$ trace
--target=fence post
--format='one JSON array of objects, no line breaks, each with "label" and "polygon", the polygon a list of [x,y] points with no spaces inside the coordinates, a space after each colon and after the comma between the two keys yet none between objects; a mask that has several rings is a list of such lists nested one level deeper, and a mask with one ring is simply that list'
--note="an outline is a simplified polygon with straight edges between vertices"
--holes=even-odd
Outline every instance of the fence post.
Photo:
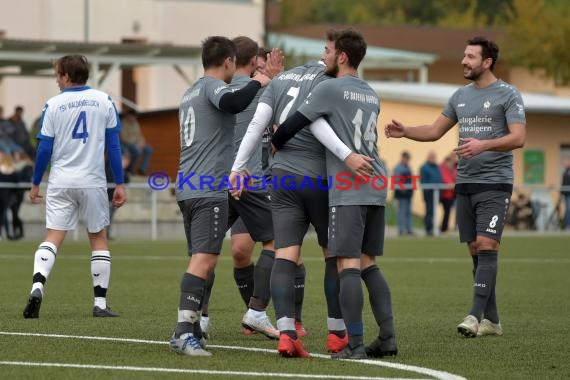
[{"label": "fence post", "polygon": [[151,240],[153,241],[157,240],[157,191],[151,191]]},{"label": "fence post", "polygon": [[434,211],[433,214],[433,232],[435,237],[437,237],[440,235],[440,231],[438,219],[439,201],[440,187],[436,185],[435,187],[434,185],[433,198]]}]

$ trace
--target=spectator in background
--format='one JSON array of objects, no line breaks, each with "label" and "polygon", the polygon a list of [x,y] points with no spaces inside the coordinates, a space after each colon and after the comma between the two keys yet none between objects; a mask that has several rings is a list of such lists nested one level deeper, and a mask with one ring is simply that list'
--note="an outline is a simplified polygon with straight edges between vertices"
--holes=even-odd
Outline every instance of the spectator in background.
[{"label": "spectator in background", "polygon": [[24,108],[21,106],[16,106],[14,113],[7,121],[8,127],[8,137],[17,145],[22,148],[29,157],[34,157],[35,153],[34,149],[30,143],[30,137],[26,126],[23,120],[23,116]]},{"label": "spectator in background", "polygon": [[[430,185],[434,184],[438,184],[442,183],[439,167],[437,163],[437,157],[435,151],[429,151],[426,162],[420,167],[420,181],[422,185],[426,184]],[[423,189],[423,193],[425,206],[425,212],[424,221],[425,231],[427,236],[433,236],[434,222],[433,223],[434,215],[434,210],[436,203],[434,200],[434,189]]]},{"label": "spectator in background", "polygon": [[[0,150],[0,183],[11,183],[16,182],[16,177],[14,164],[11,155],[7,153]],[[13,189],[2,187],[0,187],[0,241],[2,238],[2,228],[7,219],[6,216],[7,210],[9,206],[10,194]],[[8,239],[10,237],[9,232],[7,224],[5,227],[7,234]]]},{"label": "spectator in background", "polygon": [[[565,211],[564,222],[563,229],[570,229],[570,188],[567,188],[561,191],[561,196],[564,197]],[[562,187],[570,187],[570,158],[566,158],[564,162],[565,166],[564,171],[562,177]]]},{"label": "spectator in background", "polygon": [[[401,190],[396,188],[394,196],[398,203],[398,229],[399,235],[414,235],[412,225],[411,200],[413,193],[412,189]],[[405,177],[405,184],[409,187],[412,183],[412,177],[411,179],[412,172],[410,168],[409,163],[411,157],[408,151],[403,151],[401,155],[401,160],[395,168],[394,171],[394,176],[401,176]]]},{"label": "spectator in background", "polygon": [[128,110],[121,121],[122,127],[120,134],[121,142],[127,150],[130,156],[130,163],[126,170],[129,174],[133,174],[139,157],[142,155],[142,161],[137,172],[139,175],[146,175],[153,150],[151,146],[147,144],[145,139],[141,131],[136,112],[133,110]]},{"label": "spectator in background", "polygon": [[34,150],[35,151],[36,150],[39,143],[39,141],[37,137],[40,132],[41,115],[34,120],[29,134],[30,136],[30,140],[29,138],[30,143]]},{"label": "spectator in background", "polygon": [[[17,240],[24,237],[24,226],[22,221],[19,216],[19,212],[24,198],[24,192],[30,189],[21,187],[10,189],[10,194],[8,204],[8,208],[11,212],[12,216],[12,233],[7,237],[12,240]],[[17,150],[12,153],[14,172],[14,182],[19,183],[27,183],[31,182],[33,171],[33,163],[29,156],[22,150]]]},{"label": "spectator in background", "polygon": [[[454,205],[455,199],[455,193],[453,188],[440,190],[440,201],[443,207],[444,212],[441,227],[441,232],[443,233],[447,231],[449,227],[449,222],[451,211]],[[455,184],[457,175],[456,158],[456,154],[449,154],[445,159],[439,168],[441,177],[441,182],[446,185]]]},{"label": "spectator in background", "polygon": [[13,140],[12,137],[14,131],[14,127],[8,120],[4,118],[4,110],[2,106],[0,106],[0,152],[11,154],[12,151],[18,149],[18,147]]}]

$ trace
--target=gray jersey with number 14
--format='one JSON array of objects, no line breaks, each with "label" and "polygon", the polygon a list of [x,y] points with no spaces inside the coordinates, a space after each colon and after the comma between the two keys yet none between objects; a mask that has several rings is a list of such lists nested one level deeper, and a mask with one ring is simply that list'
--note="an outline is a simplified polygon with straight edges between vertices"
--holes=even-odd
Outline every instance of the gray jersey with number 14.
[{"label": "gray jersey with number 14", "polygon": [[376,124],[380,108],[379,98],[373,89],[364,81],[354,76],[344,76],[323,82],[314,88],[312,93],[298,111],[312,121],[324,116],[337,135],[352,151],[362,154],[374,159],[371,163],[374,169],[374,177],[369,178],[369,184],[359,184],[342,161],[327,150],[327,173],[334,179],[329,194],[329,206],[352,205],[374,205],[381,206],[385,205],[387,192],[386,171],[378,153]]}]

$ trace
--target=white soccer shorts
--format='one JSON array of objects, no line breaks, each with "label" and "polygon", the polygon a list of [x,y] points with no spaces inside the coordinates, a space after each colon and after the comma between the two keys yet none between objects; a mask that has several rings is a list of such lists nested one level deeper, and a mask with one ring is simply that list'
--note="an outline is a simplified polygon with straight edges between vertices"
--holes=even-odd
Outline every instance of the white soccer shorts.
[{"label": "white soccer shorts", "polygon": [[73,230],[77,227],[78,218],[81,217],[90,233],[97,233],[110,224],[109,219],[109,203],[106,188],[48,188],[46,198],[46,228],[57,230]]}]

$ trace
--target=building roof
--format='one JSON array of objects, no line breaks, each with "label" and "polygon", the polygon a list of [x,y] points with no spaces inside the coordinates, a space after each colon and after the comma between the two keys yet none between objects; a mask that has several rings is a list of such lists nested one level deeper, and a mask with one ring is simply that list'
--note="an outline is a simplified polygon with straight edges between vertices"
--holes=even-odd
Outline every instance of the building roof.
[{"label": "building roof", "polygon": [[[438,57],[433,54],[420,53],[396,49],[381,47],[369,42],[365,58],[362,63],[363,67],[370,68],[417,69],[423,67],[435,61]],[[269,46],[278,46],[288,52],[292,51],[296,54],[305,56],[310,59],[317,59],[321,56],[324,49],[324,33],[321,34],[318,39],[302,37],[289,34],[269,32],[268,39]]]},{"label": "building roof", "polygon": [[[455,85],[441,84],[423,84],[404,82],[390,82],[372,81],[368,84],[379,94],[381,99],[400,101],[431,105],[444,106],[452,95],[459,87]],[[570,115],[570,97],[563,97],[533,93],[524,93],[523,91],[522,95],[525,106],[526,113]]]},{"label": "building roof", "polygon": [[60,57],[67,54],[82,54],[86,56],[91,64],[96,66],[105,73],[99,78],[104,80],[111,71],[127,67],[162,64],[175,66],[182,65],[193,65],[200,64],[201,48],[192,46],[178,46],[167,44],[133,43],[97,43],[75,42],[49,41],[0,38],[0,79],[4,76],[53,76],[53,62]]},{"label": "building roof", "polygon": [[367,25],[329,24],[312,24],[279,29],[279,33],[312,38],[323,39],[327,30],[332,28],[339,29],[354,28],[361,32],[369,45],[392,49],[398,49],[422,53],[435,54],[441,59],[460,59],[467,40],[475,36],[485,36],[500,43],[506,35],[501,30],[492,28],[477,28],[455,29],[430,26],[389,26]]}]

